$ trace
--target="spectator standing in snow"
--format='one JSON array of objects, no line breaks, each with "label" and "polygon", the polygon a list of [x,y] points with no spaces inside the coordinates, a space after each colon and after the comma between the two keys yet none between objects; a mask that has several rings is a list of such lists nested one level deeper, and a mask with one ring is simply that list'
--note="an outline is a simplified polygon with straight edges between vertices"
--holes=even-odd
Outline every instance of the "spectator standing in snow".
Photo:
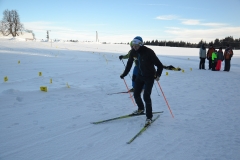
[{"label": "spectator standing in snow", "polygon": [[[154,82],[154,78],[157,82],[158,81],[162,73],[163,67],[162,63],[160,61],[153,50],[145,46],[143,46],[143,41],[141,37],[137,36],[132,41],[132,45],[134,50],[136,51],[139,64],[138,65],[138,74],[135,81],[134,96],[134,98],[138,106],[138,110],[134,111],[133,114],[143,114],[144,112],[144,105],[141,96],[141,92],[143,88],[144,84],[145,85],[145,89],[144,91],[143,98],[145,102],[146,112],[146,121],[145,125],[147,125],[151,123],[152,119],[152,106],[151,95],[152,89]],[[119,76],[122,80],[129,72],[132,66],[134,59],[135,55],[131,52],[125,69],[123,73]],[[155,66],[157,67],[157,71],[156,72]]]},{"label": "spectator standing in snow", "polygon": [[212,44],[211,44],[209,49],[208,50],[207,54],[207,58],[209,61],[209,70],[212,69],[212,53],[213,53],[215,49],[214,49]]},{"label": "spectator standing in snow", "polygon": [[233,56],[233,52],[231,48],[230,49],[229,45],[225,46],[227,47],[224,52],[224,58],[225,62],[224,71],[230,71],[231,64],[230,64],[232,56]]},{"label": "spectator standing in snow", "polygon": [[212,71],[216,71],[217,57],[217,51],[216,49],[213,53],[212,51]]},{"label": "spectator standing in snow", "polygon": [[221,70],[221,64],[224,59],[222,48],[223,47],[220,47],[217,53],[217,61],[216,70],[219,71]]},{"label": "spectator standing in snow", "polygon": [[199,69],[204,69],[205,71],[205,65],[206,53],[206,49],[204,44],[202,44],[199,51],[199,56],[200,60]]}]

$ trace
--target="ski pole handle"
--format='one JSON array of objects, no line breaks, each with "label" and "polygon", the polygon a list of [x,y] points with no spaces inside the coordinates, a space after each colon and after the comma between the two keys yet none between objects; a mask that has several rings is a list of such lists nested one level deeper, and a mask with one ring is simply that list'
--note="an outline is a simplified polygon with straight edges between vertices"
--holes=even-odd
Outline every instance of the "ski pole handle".
[{"label": "ski pole handle", "polygon": [[[123,60],[122,61],[123,63],[125,67],[126,67],[126,66]],[[131,79],[133,78],[129,75],[131,74],[128,74],[130,78]]]}]

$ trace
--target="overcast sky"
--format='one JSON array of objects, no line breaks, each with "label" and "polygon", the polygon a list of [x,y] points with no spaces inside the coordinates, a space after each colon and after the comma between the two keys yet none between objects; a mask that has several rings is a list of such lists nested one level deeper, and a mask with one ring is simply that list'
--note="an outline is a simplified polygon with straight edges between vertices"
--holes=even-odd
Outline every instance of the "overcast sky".
[{"label": "overcast sky", "polygon": [[240,0],[203,0],[199,1],[191,0],[168,0],[164,1],[160,0],[123,0],[119,1],[109,0],[0,0],[0,19],[2,20],[3,16],[2,12],[6,9],[11,10],[17,10],[20,16],[20,20],[24,25],[26,29],[33,30],[37,39],[46,39],[46,31],[50,29],[50,39],[75,39],[81,41],[96,41],[96,31],[98,31],[99,42],[129,42],[136,36],[141,36],[144,41],[156,40],[166,40],[183,41],[197,43],[202,39],[207,42],[215,40],[215,38],[224,38],[228,36],[233,36],[233,38],[240,38]]}]

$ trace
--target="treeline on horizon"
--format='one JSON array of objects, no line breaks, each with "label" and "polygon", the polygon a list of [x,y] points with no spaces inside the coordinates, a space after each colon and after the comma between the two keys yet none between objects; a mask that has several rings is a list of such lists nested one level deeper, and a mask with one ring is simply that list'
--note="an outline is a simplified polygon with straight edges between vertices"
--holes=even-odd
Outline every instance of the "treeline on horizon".
[{"label": "treeline on horizon", "polygon": [[193,43],[181,41],[157,41],[159,40],[146,41],[145,40],[144,45],[164,46],[175,47],[181,47],[196,48],[200,48],[203,43],[204,43],[206,47],[213,45],[213,47],[217,49],[218,48],[223,47],[221,48],[226,48],[226,45],[229,45],[231,48],[236,49],[240,49],[240,37],[239,39],[235,39],[231,36],[230,36],[223,39],[218,39],[218,38],[213,41],[212,41],[208,43],[207,42],[202,40],[198,43]]},{"label": "treeline on horizon", "polygon": [[187,42],[181,41],[180,42],[176,41],[164,41],[152,40],[151,42],[149,41],[144,42],[145,45],[165,46],[176,47],[183,47],[196,48],[200,48],[203,43],[204,43],[206,47],[207,47],[213,44],[214,48],[220,48],[218,47],[226,48],[226,45],[229,45],[231,48],[236,49],[240,49],[240,37],[239,39],[235,39],[231,36],[229,36],[223,39],[218,39],[218,38],[213,41],[212,41],[208,43],[205,41],[201,40],[198,44],[194,43]]}]

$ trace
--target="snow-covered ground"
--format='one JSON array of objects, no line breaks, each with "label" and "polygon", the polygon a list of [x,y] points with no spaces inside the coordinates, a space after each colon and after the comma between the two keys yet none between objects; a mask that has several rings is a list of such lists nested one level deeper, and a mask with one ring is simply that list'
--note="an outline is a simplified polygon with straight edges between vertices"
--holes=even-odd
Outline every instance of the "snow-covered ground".
[{"label": "snow-covered ground", "polygon": [[[157,160],[240,160],[240,51],[235,51],[231,63],[231,72],[214,72],[207,70],[199,70],[198,49],[150,46],[155,52],[163,64],[183,68],[185,72],[172,71],[164,70],[160,79],[160,83],[174,116],[172,117],[157,83],[153,86],[152,95],[153,111],[165,111],[143,134],[130,144],[125,144],[141,129],[145,121],[145,116],[129,118],[95,125],[90,122],[116,117],[130,113],[137,108],[130,99],[128,94],[120,94],[108,95],[106,94],[127,90],[123,80],[119,78],[124,69],[123,63],[118,59],[119,55],[126,54],[130,49],[129,45],[113,44],[85,43],[65,43],[61,42],[55,43],[24,41],[14,39],[10,40],[1,38],[0,43],[0,76],[2,80],[0,84],[0,160],[9,160],[89,160]],[[130,89],[131,79],[127,75],[125,79]],[[48,87],[48,92],[39,91],[41,86]],[[3,81],[7,75],[8,81]],[[40,71],[43,76],[38,76]],[[223,71],[224,63],[221,64]],[[125,65],[128,60],[124,60]]]}]

